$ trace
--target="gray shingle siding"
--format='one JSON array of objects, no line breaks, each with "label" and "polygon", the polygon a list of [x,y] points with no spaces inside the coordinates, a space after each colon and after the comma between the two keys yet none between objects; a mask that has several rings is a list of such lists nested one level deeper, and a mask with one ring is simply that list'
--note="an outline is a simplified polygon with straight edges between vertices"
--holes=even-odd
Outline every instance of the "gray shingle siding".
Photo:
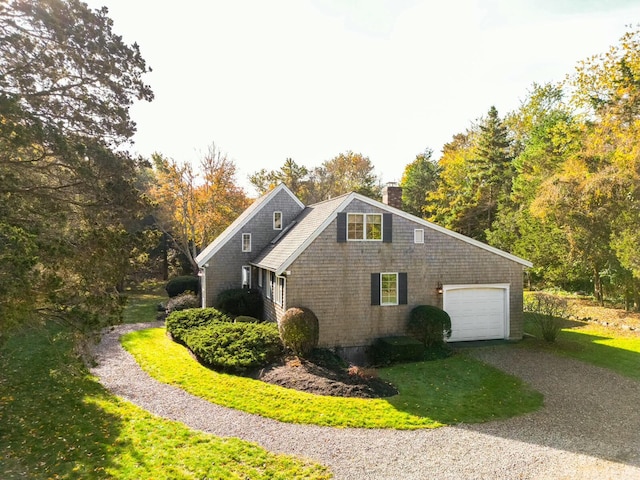
[{"label": "gray shingle siding", "polygon": [[[337,242],[337,225],[335,221],[304,251],[290,267],[291,275],[287,282],[288,306],[306,306],[315,312],[320,322],[320,345],[350,347],[370,344],[377,337],[404,333],[406,320],[411,309],[420,304],[442,305],[442,296],[436,292],[437,283],[450,284],[475,284],[510,283],[511,338],[522,338],[522,265],[437,231],[425,229],[425,244],[414,244],[413,232],[415,228],[425,228],[421,225],[394,214],[393,223],[393,243],[373,242]],[[371,272],[406,272],[408,283],[408,304],[393,306],[371,306]],[[345,211],[354,212],[374,213],[381,210],[356,200]]]},{"label": "gray shingle siding", "polygon": [[[212,256],[206,271],[206,302],[209,306],[221,290],[241,286],[241,266],[253,264],[253,287],[258,286],[257,275],[260,268],[282,273],[287,278],[284,306],[265,298],[265,319],[277,321],[288,307],[301,306],[313,309],[320,321],[320,345],[326,347],[356,347],[368,345],[377,337],[405,333],[405,325],[410,310],[417,305],[428,304],[442,307],[444,295],[436,292],[437,285],[509,285],[510,339],[521,339],[523,331],[522,302],[523,267],[532,265],[527,261],[444,229],[356,194],[349,194],[304,208],[283,189],[243,218],[231,237],[210,250]],[[337,215],[341,213],[383,213],[383,230],[392,225],[391,242],[375,241],[339,241]],[[406,304],[382,307],[372,300],[372,274],[396,272],[406,285]],[[241,253],[242,233],[252,233],[252,252]],[[285,231],[273,230],[273,211],[282,211]],[[414,229],[423,229],[424,243],[414,244]],[[294,218],[296,223],[289,229],[285,229]]]},{"label": "gray shingle siding", "polygon": [[[302,210],[301,206],[284,190],[283,189],[267,202],[241,227],[237,233],[229,238],[225,242],[208,262],[204,272],[206,280],[206,297],[203,302],[205,306],[211,306],[219,293],[227,289],[241,287],[241,270],[243,265],[249,265],[259,252],[263,250],[282,230],[273,230],[273,211],[282,211],[283,226],[287,225],[297,217]],[[252,245],[251,252],[242,252],[242,233],[251,233]]]}]

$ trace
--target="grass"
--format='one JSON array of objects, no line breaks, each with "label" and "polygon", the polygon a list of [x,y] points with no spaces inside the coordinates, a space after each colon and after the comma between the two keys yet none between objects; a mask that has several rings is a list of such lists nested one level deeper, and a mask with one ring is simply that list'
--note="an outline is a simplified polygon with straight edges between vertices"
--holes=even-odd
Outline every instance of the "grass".
[{"label": "grass", "polygon": [[522,414],[540,408],[543,396],[529,388],[518,379],[463,355],[458,355],[442,360],[406,364],[380,370],[378,375],[397,386],[401,394],[387,399],[366,399],[320,396],[281,387],[248,378],[215,372],[202,366],[193,359],[185,348],[168,339],[164,329],[149,329],[130,333],[122,338],[122,343],[144,369],[159,381],[177,386],[191,393],[214,403],[285,422],[340,427],[411,429],[439,427],[446,424],[464,422],[479,422]]},{"label": "grass", "polygon": [[87,371],[74,351],[74,337],[57,325],[43,329],[24,331],[9,338],[0,348],[0,479],[137,479],[144,478],[167,479],[246,479],[331,478],[325,467],[288,456],[271,454],[254,444],[234,439],[224,439],[191,430],[179,423],[160,419],[108,393]]},{"label": "grass", "polygon": [[[522,344],[545,349],[557,354],[574,358],[598,366],[606,368],[633,379],[640,380],[640,335],[625,335],[612,329],[590,324],[576,323],[574,327],[561,329],[555,343],[548,343],[540,341],[527,341]],[[525,312],[525,331],[535,334],[536,330]]]},{"label": "grass", "polygon": [[127,305],[123,313],[123,323],[134,323],[149,322],[155,320],[157,312],[157,307],[159,303],[168,301],[167,294],[155,293],[132,293],[127,296]]}]

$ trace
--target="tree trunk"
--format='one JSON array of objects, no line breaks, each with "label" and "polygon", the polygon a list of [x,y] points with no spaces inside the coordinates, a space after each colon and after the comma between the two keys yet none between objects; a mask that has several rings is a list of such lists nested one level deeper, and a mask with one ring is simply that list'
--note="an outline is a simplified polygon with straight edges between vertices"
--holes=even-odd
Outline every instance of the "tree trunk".
[{"label": "tree trunk", "polygon": [[594,270],[594,275],[593,279],[594,283],[594,294],[597,300],[601,306],[604,306],[604,297],[602,289],[602,280],[599,273],[597,266]]},{"label": "tree trunk", "polygon": [[161,241],[162,243],[162,277],[164,281],[167,281],[169,276],[169,272],[168,249],[168,240],[166,232],[163,232]]}]

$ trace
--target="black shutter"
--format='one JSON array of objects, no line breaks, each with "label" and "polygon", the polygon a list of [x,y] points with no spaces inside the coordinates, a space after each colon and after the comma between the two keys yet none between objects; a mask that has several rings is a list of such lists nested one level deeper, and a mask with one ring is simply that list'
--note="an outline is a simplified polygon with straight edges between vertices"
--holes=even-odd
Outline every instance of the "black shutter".
[{"label": "black shutter", "polygon": [[383,213],[383,243],[392,243],[392,214],[388,213]]},{"label": "black shutter", "polygon": [[380,273],[371,273],[371,305],[380,305]]},{"label": "black shutter", "polygon": [[400,305],[404,305],[408,303],[407,299],[408,297],[407,273],[398,273],[398,285],[399,293],[398,300]]},{"label": "black shutter", "polygon": [[337,242],[341,243],[347,241],[347,212],[337,212]]}]

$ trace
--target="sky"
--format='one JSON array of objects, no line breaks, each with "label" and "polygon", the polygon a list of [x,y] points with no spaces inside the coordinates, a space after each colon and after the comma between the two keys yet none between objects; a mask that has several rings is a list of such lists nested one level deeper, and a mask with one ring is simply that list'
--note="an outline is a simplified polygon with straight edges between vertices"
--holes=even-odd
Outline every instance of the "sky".
[{"label": "sky", "polygon": [[562,81],[582,59],[607,51],[632,26],[640,25],[640,0],[179,0],[86,0],[91,8],[107,7],[116,32],[129,44],[136,42],[152,71],[144,77],[155,93],[155,101],[135,103],[130,114],[138,126],[131,152],[148,157],[156,151],[177,161],[197,164],[212,143],[236,163],[238,183],[251,195],[256,195],[246,177],[262,168],[279,169],[287,157],[310,168],[349,150],[368,156],[382,182],[400,182],[405,166],[428,147],[438,159],[444,144],[468,128],[495,105],[501,117],[521,106],[533,84]]}]

